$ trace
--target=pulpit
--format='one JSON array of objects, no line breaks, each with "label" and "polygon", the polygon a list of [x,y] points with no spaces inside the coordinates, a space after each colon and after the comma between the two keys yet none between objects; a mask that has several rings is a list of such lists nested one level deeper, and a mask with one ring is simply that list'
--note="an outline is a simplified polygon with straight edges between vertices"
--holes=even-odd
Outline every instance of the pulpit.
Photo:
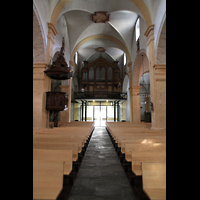
[{"label": "pulpit", "polygon": [[[66,62],[64,56],[64,48],[65,44],[64,42],[64,38],[63,36],[62,45],[62,46],[60,50],[60,53],[57,58],[52,64],[48,65],[48,69],[44,71],[48,77],[49,76],[52,79],[60,80],[64,80],[69,79],[73,76],[73,72]],[[58,125],[58,115],[59,111],[61,111],[67,108],[68,104],[68,93],[62,92],[52,91],[50,92],[46,92],[46,110],[50,111],[54,111],[54,127],[57,127]]]},{"label": "pulpit", "polygon": [[58,115],[59,111],[61,111],[67,108],[68,102],[68,93],[62,92],[46,92],[46,109],[50,111],[54,111],[54,127],[57,127],[58,125]]}]

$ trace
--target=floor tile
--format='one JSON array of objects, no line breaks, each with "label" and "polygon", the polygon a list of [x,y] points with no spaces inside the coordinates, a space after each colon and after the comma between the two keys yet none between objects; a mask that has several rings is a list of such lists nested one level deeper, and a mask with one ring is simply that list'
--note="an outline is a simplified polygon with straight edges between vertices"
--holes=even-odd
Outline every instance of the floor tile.
[{"label": "floor tile", "polygon": [[106,127],[95,127],[94,131],[82,162],[76,179],[69,196],[68,200],[137,200],[137,199],[131,187],[117,155],[111,141],[105,128]]}]

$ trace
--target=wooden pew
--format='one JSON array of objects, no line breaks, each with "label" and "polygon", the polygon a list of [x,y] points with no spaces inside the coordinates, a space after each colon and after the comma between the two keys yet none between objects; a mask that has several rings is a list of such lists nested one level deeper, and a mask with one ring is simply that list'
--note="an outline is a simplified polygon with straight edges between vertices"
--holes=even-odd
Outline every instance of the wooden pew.
[{"label": "wooden pew", "polygon": [[61,191],[63,187],[63,179],[64,163],[62,162],[35,160],[33,160],[33,200],[39,200],[43,199],[56,200],[57,197]]},{"label": "wooden pew", "polygon": [[65,175],[69,175],[72,170],[72,158],[73,154],[72,150],[59,150],[41,149],[33,149],[33,160],[37,160],[52,161],[59,161],[64,162],[64,173]]},{"label": "wooden pew", "polygon": [[36,142],[52,142],[57,143],[72,142],[72,143],[74,142],[78,143],[80,152],[82,149],[83,146],[84,148],[84,142],[85,144],[84,138],[80,136],[73,136],[57,135],[49,135],[51,134],[46,135],[40,134],[38,134],[33,136],[33,141]]},{"label": "wooden pew", "polygon": [[116,142],[118,143],[118,147],[121,147],[122,145],[122,141],[128,140],[130,141],[136,139],[143,139],[143,141],[142,142],[148,139],[166,140],[166,135],[162,133],[163,134],[157,133],[133,133],[131,134],[127,134],[121,135],[119,136],[117,141]]},{"label": "wooden pew", "polygon": [[134,144],[133,147],[134,150],[132,152],[132,170],[135,175],[142,175],[142,162],[166,162],[166,143],[153,143],[151,144]]},{"label": "wooden pew", "polygon": [[83,127],[83,128],[70,127],[68,128],[61,128],[53,129],[55,128],[51,129],[44,129],[36,130],[33,134],[33,135],[44,134],[53,135],[53,134],[57,136],[58,135],[63,135],[63,136],[65,135],[69,137],[77,137],[77,136],[82,138],[84,143],[86,142],[91,133],[91,130],[90,129],[86,127],[87,128]]},{"label": "wooden pew", "polygon": [[151,200],[165,200],[166,198],[166,163],[164,162],[157,163],[151,162],[153,163],[147,162],[143,162],[142,165],[142,173],[143,189],[144,191]]},{"label": "wooden pew", "polygon": [[34,142],[33,140],[33,149],[41,149],[58,150],[72,150],[73,154],[72,160],[75,162],[76,160],[77,162],[79,150],[78,143],[74,142],[76,143],[62,143],[46,142]]},{"label": "wooden pew", "polygon": [[125,139],[121,140],[121,141],[120,145],[117,146],[121,146],[121,153],[126,154],[126,156],[131,156],[131,154],[130,154],[132,150],[132,144],[137,143],[148,143],[146,144],[150,143],[148,144],[153,143],[166,143],[166,138],[152,138],[154,139],[146,138],[147,139],[141,138],[137,138],[133,139],[132,138],[128,139]]}]

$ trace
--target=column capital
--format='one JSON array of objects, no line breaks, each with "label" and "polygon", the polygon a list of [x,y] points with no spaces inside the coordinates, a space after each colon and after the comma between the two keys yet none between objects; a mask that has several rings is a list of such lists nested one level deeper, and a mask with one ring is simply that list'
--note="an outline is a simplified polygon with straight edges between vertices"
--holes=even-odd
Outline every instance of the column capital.
[{"label": "column capital", "polygon": [[50,31],[51,29],[54,35],[58,34],[58,32],[55,27],[53,23],[46,23],[48,24],[48,28]]},{"label": "column capital", "polygon": [[132,62],[130,61],[127,65],[129,68],[132,67]]},{"label": "column capital", "polygon": [[47,64],[45,63],[33,63],[33,68],[46,68],[47,66]]},{"label": "column capital", "polygon": [[147,28],[147,29],[144,34],[147,38],[147,46],[149,46],[150,42],[153,41],[154,41],[154,24],[153,24],[151,25]]},{"label": "column capital", "polygon": [[69,63],[71,69],[74,65],[74,63],[71,59],[69,62]]},{"label": "column capital", "polygon": [[153,32],[154,30],[154,24],[151,24],[146,30],[144,34],[147,38],[152,30]]},{"label": "column capital", "polygon": [[155,80],[158,81],[166,81],[166,64],[156,64],[152,67],[154,68]]},{"label": "column capital", "polygon": [[132,86],[128,88],[131,90],[131,95],[134,96],[135,96],[140,93],[140,88],[141,90],[142,86]]},{"label": "column capital", "polygon": [[44,70],[46,70],[47,64],[45,63],[33,63],[33,80],[42,80],[46,77],[45,76]]}]

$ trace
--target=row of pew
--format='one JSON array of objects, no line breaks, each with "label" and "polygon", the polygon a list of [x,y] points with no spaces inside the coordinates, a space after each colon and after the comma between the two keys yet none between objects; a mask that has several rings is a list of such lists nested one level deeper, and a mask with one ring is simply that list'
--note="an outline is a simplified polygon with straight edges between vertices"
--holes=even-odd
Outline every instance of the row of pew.
[{"label": "row of pew", "polygon": [[40,200],[44,199],[53,200],[58,200],[67,199],[75,179],[91,137],[94,130],[94,122],[72,122],[63,127],[58,127],[42,129],[38,128],[33,128],[33,200]]},{"label": "row of pew", "polygon": [[166,130],[156,130],[150,129],[152,123],[146,123],[142,122],[133,124],[129,122],[106,122],[106,128],[109,135],[117,152],[123,167],[130,182],[132,187],[139,199],[164,200],[166,199]]}]

